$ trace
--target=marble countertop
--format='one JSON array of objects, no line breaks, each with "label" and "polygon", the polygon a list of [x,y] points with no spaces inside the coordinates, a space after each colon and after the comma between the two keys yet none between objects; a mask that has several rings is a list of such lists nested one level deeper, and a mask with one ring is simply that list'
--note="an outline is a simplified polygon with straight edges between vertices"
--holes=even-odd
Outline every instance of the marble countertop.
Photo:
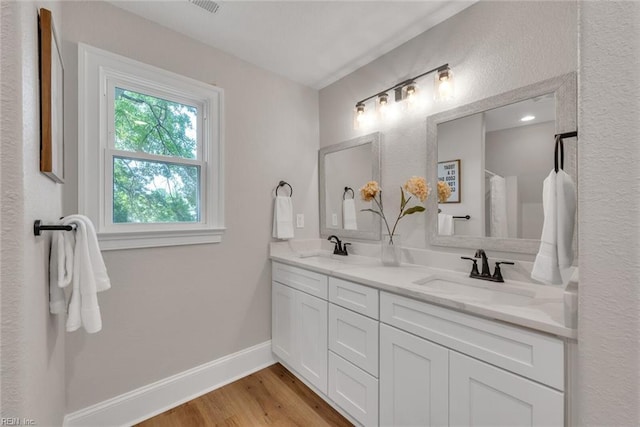
[{"label": "marble countertop", "polygon": [[320,250],[304,252],[297,252],[279,247],[272,246],[270,256],[272,260],[324,274],[329,276],[351,281],[392,293],[501,321],[571,339],[577,338],[577,329],[566,326],[565,319],[564,289],[507,280],[504,284],[472,279],[462,273],[414,264],[403,264],[398,267],[383,266],[378,258],[350,255],[346,257],[336,256],[327,251]]}]

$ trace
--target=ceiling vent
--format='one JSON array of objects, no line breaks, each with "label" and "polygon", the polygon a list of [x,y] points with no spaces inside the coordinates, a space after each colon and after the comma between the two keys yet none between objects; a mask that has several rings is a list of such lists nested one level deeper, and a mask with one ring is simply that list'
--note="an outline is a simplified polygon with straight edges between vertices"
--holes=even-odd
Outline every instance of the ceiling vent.
[{"label": "ceiling vent", "polygon": [[211,13],[214,14],[218,11],[219,7],[219,4],[211,0],[189,0],[189,2],[201,8],[206,10]]}]

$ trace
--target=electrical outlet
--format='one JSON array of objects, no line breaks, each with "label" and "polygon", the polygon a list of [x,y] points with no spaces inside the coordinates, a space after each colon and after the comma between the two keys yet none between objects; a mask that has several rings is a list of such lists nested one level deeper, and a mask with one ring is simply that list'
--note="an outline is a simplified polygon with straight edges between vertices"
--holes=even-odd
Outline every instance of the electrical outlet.
[{"label": "electrical outlet", "polygon": [[338,217],[336,213],[333,213],[332,216],[332,226],[338,226]]},{"label": "electrical outlet", "polygon": [[304,214],[297,214],[296,217],[296,227],[299,228],[304,228]]}]

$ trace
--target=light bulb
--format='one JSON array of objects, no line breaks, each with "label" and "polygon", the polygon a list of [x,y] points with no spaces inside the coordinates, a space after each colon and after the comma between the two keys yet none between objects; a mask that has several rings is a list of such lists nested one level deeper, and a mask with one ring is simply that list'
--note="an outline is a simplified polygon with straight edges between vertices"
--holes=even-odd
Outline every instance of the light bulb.
[{"label": "light bulb", "polygon": [[386,118],[389,112],[388,95],[387,93],[383,93],[378,95],[378,104],[377,102],[378,109],[378,113],[382,119]]},{"label": "light bulb", "polygon": [[365,107],[364,103],[358,103],[356,106],[356,119],[358,123],[362,123],[364,121],[365,113]]},{"label": "light bulb", "polygon": [[407,107],[408,109],[412,109],[415,107],[417,99],[417,88],[416,83],[412,82],[407,85],[406,90]]},{"label": "light bulb", "polygon": [[520,121],[525,122],[530,121],[535,119],[535,116],[531,115],[526,115],[521,118]]},{"label": "light bulb", "polygon": [[437,71],[436,77],[436,95],[437,99],[442,100],[447,100],[452,98],[454,90],[453,79],[453,75],[451,69],[447,67]]},{"label": "light bulb", "polygon": [[365,112],[365,105],[362,101],[356,104],[356,105],[354,121],[354,129],[358,129],[362,127],[362,126],[366,124],[366,120],[367,118]]}]

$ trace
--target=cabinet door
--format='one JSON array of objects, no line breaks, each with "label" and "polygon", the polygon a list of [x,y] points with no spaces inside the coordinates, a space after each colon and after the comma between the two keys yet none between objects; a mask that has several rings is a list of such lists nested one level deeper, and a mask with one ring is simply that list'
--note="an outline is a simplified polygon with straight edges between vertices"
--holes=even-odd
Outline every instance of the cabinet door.
[{"label": "cabinet door", "polygon": [[449,351],[445,348],[384,324],[380,324],[380,370],[379,374],[380,394],[380,426],[446,426],[448,422],[448,355]]},{"label": "cabinet door", "polygon": [[296,333],[299,358],[298,368],[301,375],[322,392],[327,394],[327,383],[328,331],[327,326],[328,318],[327,314],[328,302],[296,290],[297,304],[298,308],[296,320],[297,333]]},{"label": "cabinet door", "polygon": [[295,340],[294,326],[295,324],[294,314],[296,310],[296,290],[272,281],[272,351],[285,362],[296,369]]},{"label": "cabinet door", "polygon": [[564,397],[562,393],[524,378],[455,352],[450,352],[450,422],[452,426],[506,426],[510,427],[523,426],[562,426],[564,422]]}]

